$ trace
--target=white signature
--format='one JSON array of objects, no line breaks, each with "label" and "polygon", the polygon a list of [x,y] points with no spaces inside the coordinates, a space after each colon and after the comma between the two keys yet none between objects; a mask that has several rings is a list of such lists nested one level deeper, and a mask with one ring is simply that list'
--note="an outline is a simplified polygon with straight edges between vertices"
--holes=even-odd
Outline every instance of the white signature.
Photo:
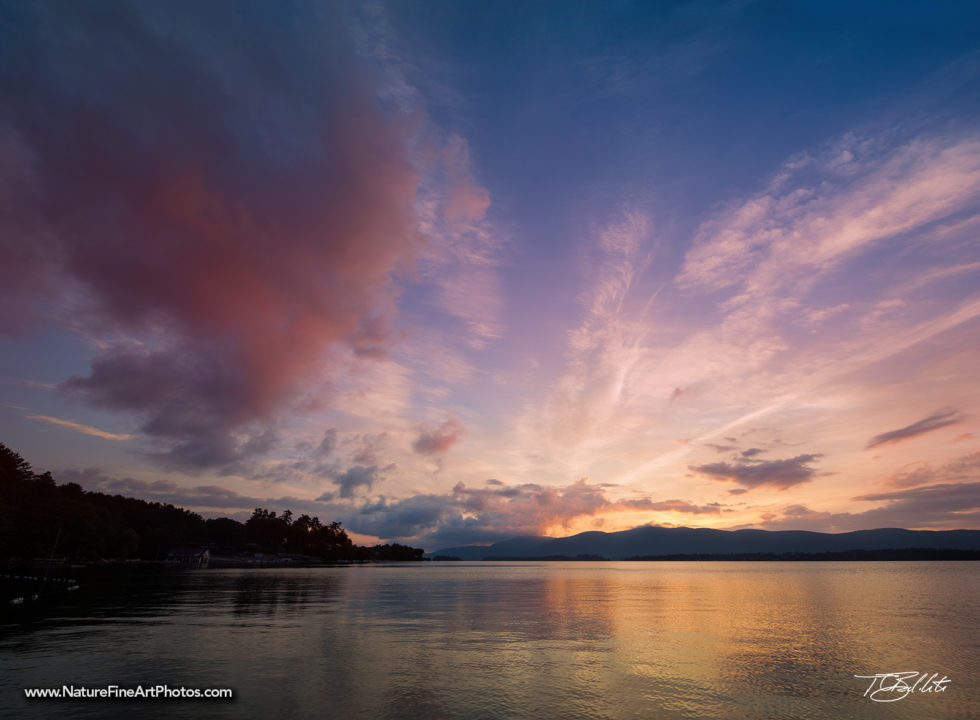
[{"label": "white signature", "polygon": [[853,677],[871,680],[863,696],[877,702],[894,702],[903,699],[914,692],[921,693],[937,693],[944,692],[951,681],[944,674],[940,679],[938,673],[929,674],[912,671],[911,672],[879,673],[872,675],[857,675]]}]

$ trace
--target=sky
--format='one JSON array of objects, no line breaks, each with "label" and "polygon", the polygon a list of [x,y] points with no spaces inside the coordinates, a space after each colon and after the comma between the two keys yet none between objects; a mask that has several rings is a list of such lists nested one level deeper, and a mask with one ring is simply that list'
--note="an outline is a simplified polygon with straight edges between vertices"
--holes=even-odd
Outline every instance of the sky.
[{"label": "sky", "polygon": [[246,519],[257,506],[339,520],[357,542],[404,541],[426,549],[644,525],[844,531],[882,527],[980,529],[980,6],[971,2],[436,2],[3,2],[0,8],[0,440],[62,483],[184,506],[206,515]]}]

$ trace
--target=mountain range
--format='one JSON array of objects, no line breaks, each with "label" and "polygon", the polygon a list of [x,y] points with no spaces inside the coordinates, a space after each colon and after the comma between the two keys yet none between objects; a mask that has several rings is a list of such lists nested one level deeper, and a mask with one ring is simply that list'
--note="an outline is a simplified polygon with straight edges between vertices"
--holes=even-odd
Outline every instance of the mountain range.
[{"label": "mountain range", "polygon": [[451,557],[463,560],[552,558],[586,556],[614,560],[647,557],[686,555],[722,555],[812,553],[914,549],[980,551],[980,530],[925,531],[889,528],[864,530],[836,534],[805,531],[727,530],[679,527],[643,526],[628,530],[616,532],[591,531],[560,538],[528,536],[518,537],[486,546],[475,545],[445,548],[428,554],[433,557]]}]

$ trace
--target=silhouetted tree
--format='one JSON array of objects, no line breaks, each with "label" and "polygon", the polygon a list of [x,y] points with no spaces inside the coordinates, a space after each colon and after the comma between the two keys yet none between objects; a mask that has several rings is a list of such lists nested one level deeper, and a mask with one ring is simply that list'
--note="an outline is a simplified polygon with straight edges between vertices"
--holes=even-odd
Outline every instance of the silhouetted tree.
[{"label": "silhouetted tree", "polygon": [[244,546],[247,542],[247,527],[242,523],[230,518],[216,518],[205,520],[205,534],[207,542],[227,546]]},{"label": "silhouetted tree", "polygon": [[354,545],[339,522],[323,523],[317,517],[304,514],[297,517],[288,509],[277,516],[276,512],[258,507],[244,524],[230,518],[204,519],[196,513],[167,504],[85,490],[75,482],[58,486],[49,471],[38,475],[22,456],[0,443],[0,559],[48,557],[52,553],[78,560],[140,558],[146,560],[162,560],[173,547],[190,543],[210,543],[232,549],[243,549],[248,542],[270,552],[285,551],[313,556],[329,561],[421,559],[422,550],[398,545],[364,548]]}]

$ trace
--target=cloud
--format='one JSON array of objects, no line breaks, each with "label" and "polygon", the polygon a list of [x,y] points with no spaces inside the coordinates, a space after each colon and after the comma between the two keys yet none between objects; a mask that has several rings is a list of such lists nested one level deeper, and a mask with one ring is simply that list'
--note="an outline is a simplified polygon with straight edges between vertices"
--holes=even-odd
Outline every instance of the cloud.
[{"label": "cloud", "polygon": [[[738,301],[766,296],[796,284],[801,291],[811,286],[817,274],[834,266],[847,257],[893,236],[923,228],[968,208],[980,198],[980,141],[975,138],[916,139],[897,149],[848,136],[816,157],[792,158],[764,192],[734,205],[720,216],[702,225],[675,281],[680,288],[712,291],[734,286],[743,289]],[[845,149],[852,159],[845,173],[837,161]]]},{"label": "cloud", "polygon": [[602,486],[592,484],[584,478],[563,487],[549,487],[534,483],[507,484],[500,481],[488,482],[485,487],[470,488],[460,481],[447,494],[422,493],[399,499],[380,497],[365,500],[358,497],[361,490],[369,490],[392,467],[355,466],[332,478],[338,492],[326,492],[313,499],[292,496],[262,497],[246,495],[220,485],[179,486],[170,480],[149,481],[110,477],[98,468],[60,470],[56,475],[57,482],[76,482],[86,489],[123,494],[194,509],[216,509],[246,512],[258,507],[280,510],[287,508],[339,521],[352,532],[433,548],[457,544],[486,543],[521,535],[541,535],[553,528],[568,527],[575,519],[613,512],[670,512],[691,515],[720,515],[728,509],[719,503],[700,504],[680,499],[658,500],[642,497],[619,500],[610,499]]},{"label": "cloud", "polygon": [[14,381],[18,386],[38,390],[54,390],[58,386],[54,383],[50,383],[40,382],[28,379],[22,379]]},{"label": "cloud", "polygon": [[490,205],[489,193],[486,189],[476,185],[471,175],[469,147],[465,140],[456,134],[449,138],[443,153],[444,165],[450,180],[451,191],[443,209],[446,221],[451,224],[463,222],[475,222],[482,219]]},{"label": "cloud", "polygon": [[[883,360],[898,371],[894,356],[977,317],[980,306],[968,283],[918,294],[908,306],[883,319],[871,317],[898,294],[911,269],[932,264],[938,278],[962,265],[971,238],[970,227],[936,240],[941,227],[976,216],[980,194],[980,141],[975,134],[897,139],[894,130],[873,141],[850,136],[815,154],[791,158],[763,191],[738,200],[700,225],[680,270],[659,298],[666,303],[679,296],[701,311],[696,316],[703,323],[674,346],[645,348],[633,375],[660,379],[664,395],[674,387],[693,388],[698,395],[682,409],[718,412],[723,426],[694,440],[707,439],[762,416],[796,407],[811,412],[832,384],[840,387]],[[637,464],[630,476],[635,479],[666,465],[684,453],[678,452]],[[634,390],[631,408],[639,407],[642,383],[631,378],[626,387]],[[867,392],[868,383],[858,381],[854,393]],[[808,336],[802,345],[798,333],[802,325]],[[807,319],[814,307],[827,311]]]},{"label": "cloud", "polygon": [[337,445],[337,432],[336,428],[331,428],[326,431],[325,432],[323,437],[316,449],[314,453],[315,456],[320,458],[328,456],[333,452]]},{"label": "cloud", "polygon": [[766,451],[762,449],[758,448],[750,448],[740,453],[743,458],[751,458],[757,455],[765,453]]},{"label": "cloud", "polygon": [[100,468],[90,467],[82,470],[68,469],[57,471],[56,480],[59,484],[72,482],[80,485],[87,490],[99,490],[122,494],[151,492],[150,493],[172,492],[178,489],[177,483],[167,480],[146,481],[130,478],[114,478],[106,475]]},{"label": "cloud", "polygon": [[[660,511],[671,511],[690,514],[719,514],[724,511],[724,506],[719,503],[709,503],[704,505],[700,505],[687,501],[675,499],[666,501],[654,502],[643,502],[637,503],[637,509],[646,509]],[[619,503],[620,506],[626,507],[630,507],[630,501]]]},{"label": "cloud", "polygon": [[108,481],[106,485],[106,489],[117,492],[151,492],[155,493],[176,491],[178,487],[176,483],[167,480],[147,481],[142,481],[130,479]]},{"label": "cloud", "polygon": [[379,460],[379,452],[387,441],[388,437],[387,432],[373,434],[366,434],[359,437],[360,444],[353,457],[353,462],[364,465],[376,464]]},{"label": "cloud", "polygon": [[[349,499],[355,497],[359,488],[371,489],[383,472],[375,465],[368,466],[360,465],[353,465],[332,480],[339,487],[339,497]],[[330,500],[334,497],[329,492],[317,498],[317,500]]]},{"label": "cloud", "polygon": [[958,413],[952,410],[938,411],[930,416],[902,428],[877,435],[868,442],[865,449],[870,449],[884,445],[898,443],[938,429],[962,422],[964,418]]},{"label": "cloud", "polygon": [[887,483],[894,487],[904,488],[931,484],[956,482],[972,480],[980,478],[980,452],[975,452],[961,457],[937,467],[925,462],[913,463],[887,479]]},{"label": "cloud", "polygon": [[424,494],[398,500],[381,499],[364,504],[348,522],[351,529],[385,538],[402,538],[432,546],[493,542],[521,535],[540,535],[556,527],[567,527],[576,519],[611,512],[674,512],[688,514],[720,514],[726,509],[718,503],[698,504],[682,500],[655,501],[647,497],[615,501],[607,497],[603,488],[583,478],[563,487],[549,487],[534,483],[508,485],[500,483],[481,488],[470,488],[460,481],[448,494]]},{"label": "cloud", "polygon": [[881,506],[859,513],[835,513],[816,511],[802,505],[796,505],[785,508],[781,512],[765,515],[761,526],[771,529],[785,529],[842,532],[865,529],[893,527],[917,529],[968,529],[980,527],[980,482],[946,483],[905,490],[868,494],[852,498],[857,501],[884,502]]},{"label": "cloud", "polygon": [[[393,340],[388,328],[395,311],[395,277],[412,269],[424,244],[414,205],[421,175],[412,160],[412,126],[404,113],[377,100],[382,78],[350,47],[341,6],[313,4],[290,9],[288,43],[256,7],[235,9],[223,4],[170,3],[162,5],[67,6],[59,11],[29,4],[9,10],[18,32],[4,50],[20,59],[0,67],[0,85],[5,99],[0,140],[5,225],[0,229],[0,263],[5,279],[5,312],[27,318],[42,304],[59,318],[100,336],[120,331],[139,338],[142,345],[111,345],[93,361],[90,375],[73,377],[60,387],[98,407],[135,414],[163,462],[190,468],[215,466],[249,459],[263,449],[252,442],[321,383],[335,353],[344,348],[361,357],[382,357]],[[476,206],[462,194],[454,207],[467,218]]]},{"label": "cloud", "polygon": [[498,274],[495,270],[483,267],[461,264],[458,268],[445,271],[437,281],[440,303],[445,311],[463,321],[466,328],[470,347],[480,350],[486,348],[490,341],[502,335],[502,323],[499,318],[503,301],[503,292]]},{"label": "cloud", "polygon": [[54,477],[59,484],[73,482],[78,484],[88,491],[102,492],[140,498],[150,501],[190,508],[211,507],[234,509],[248,509],[277,503],[273,501],[242,495],[231,489],[213,485],[182,487],[169,480],[159,480],[149,481],[130,478],[117,478],[106,474],[100,468],[91,467],[82,470],[72,469],[64,469],[57,472]]},{"label": "cloud", "polygon": [[[633,437],[638,427],[648,424],[650,418],[640,415],[641,407],[633,403],[646,387],[637,366],[646,352],[641,343],[650,326],[644,318],[635,318],[629,310],[633,303],[637,280],[649,263],[654,223],[643,213],[633,209],[601,229],[589,257],[588,289],[580,295],[581,313],[578,323],[567,334],[566,369],[551,386],[543,404],[536,400],[526,404],[517,431],[536,445],[535,453],[550,452],[553,463],[569,472],[580,467],[584,455],[594,455],[600,445],[612,445],[626,437]],[[658,389],[658,408],[677,385]],[[644,293],[643,302],[649,305],[653,298]]]},{"label": "cloud", "polygon": [[130,434],[118,434],[105,431],[86,425],[70,421],[44,415],[37,415],[31,414],[25,416],[29,419],[33,419],[68,428],[84,434],[112,440],[128,440],[134,437]]},{"label": "cloud", "polygon": [[764,486],[774,487],[781,490],[811,481],[817,471],[809,465],[822,455],[816,454],[804,454],[791,458],[779,460],[745,463],[731,463],[719,462],[690,467],[691,470],[719,481],[733,482],[745,488],[752,489]]},{"label": "cloud", "polygon": [[423,455],[440,455],[446,452],[456,443],[463,439],[466,434],[466,430],[458,420],[451,417],[434,429],[424,426],[412,446],[414,451]]},{"label": "cloud", "polygon": [[426,278],[436,289],[436,306],[462,323],[462,335],[471,349],[483,350],[503,332],[502,314],[504,299],[498,268],[504,240],[485,217],[490,201],[489,192],[477,184],[473,176],[469,147],[465,139],[453,134],[436,151],[430,175],[420,189],[417,207],[421,225],[432,242],[425,253],[429,264]]}]

